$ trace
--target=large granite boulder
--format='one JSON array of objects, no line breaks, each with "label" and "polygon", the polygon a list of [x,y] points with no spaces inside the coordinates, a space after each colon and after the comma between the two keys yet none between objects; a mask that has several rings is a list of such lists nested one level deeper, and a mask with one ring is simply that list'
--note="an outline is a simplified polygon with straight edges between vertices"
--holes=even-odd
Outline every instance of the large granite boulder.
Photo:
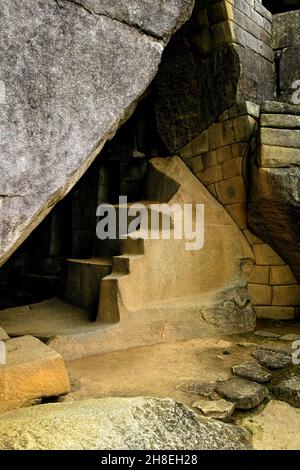
[{"label": "large granite boulder", "polygon": [[163,399],[138,397],[136,398],[111,398],[96,400],[90,400],[71,403],[42,405],[9,413],[0,417],[0,449],[5,450],[138,450],[243,450],[251,448],[248,433],[239,427],[206,418],[198,417],[193,411],[182,404],[169,399]]},{"label": "large granite boulder", "polygon": [[49,212],[56,202],[65,196],[85,171],[104,145],[133,111],[135,105],[156,74],[163,50],[170,37],[187,19],[192,11],[194,0],[143,0],[139,1],[83,0],[77,2],[57,0],[2,0],[0,7],[1,26],[0,39],[1,56],[0,63],[0,264],[4,262]]}]

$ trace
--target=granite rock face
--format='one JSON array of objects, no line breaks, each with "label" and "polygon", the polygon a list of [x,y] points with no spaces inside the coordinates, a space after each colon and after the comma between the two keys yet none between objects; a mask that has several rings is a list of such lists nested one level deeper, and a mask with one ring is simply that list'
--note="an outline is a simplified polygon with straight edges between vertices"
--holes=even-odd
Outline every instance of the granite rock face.
[{"label": "granite rock face", "polygon": [[71,450],[166,450],[211,450],[243,450],[251,448],[248,433],[241,428],[205,418],[198,417],[193,411],[182,404],[169,399],[162,399],[138,397],[136,398],[111,398],[99,400],[90,400],[64,404],[44,405],[16,412],[9,413],[0,418],[0,449]]},{"label": "granite rock face", "polygon": [[163,50],[170,36],[192,13],[193,0],[165,0],[160,2],[152,1],[134,2],[84,1],[80,2],[45,0],[3,0],[0,7],[1,26],[0,47],[3,52],[0,59],[0,176],[0,263],[4,262],[49,212],[56,202],[63,198],[83,174],[104,145],[133,111],[135,105],[156,74]]}]

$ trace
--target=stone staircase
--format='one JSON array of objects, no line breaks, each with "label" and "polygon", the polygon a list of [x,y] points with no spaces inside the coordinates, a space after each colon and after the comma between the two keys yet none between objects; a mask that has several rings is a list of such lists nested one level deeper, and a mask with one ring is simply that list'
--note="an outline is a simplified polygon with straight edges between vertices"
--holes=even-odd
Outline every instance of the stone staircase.
[{"label": "stone staircase", "polygon": [[[45,319],[51,317],[52,324],[51,335],[47,334],[47,319],[43,334],[34,335],[50,338],[48,344],[68,360],[96,354],[177,339],[181,340],[216,334],[225,334],[252,330],[255,323],[255,315],[247,292],[243,269],[248,260],[253,258],[253,253],[245,237],[225,210],[196,178],[178,156],[166,159],[155,158],[150,162],[144,197],[144,201],[157,201],[161,203],[177,204],[177,211],[185,204],[204,204],[205,210],[204,232],[206,242],[201,250],[186,250],[186,243],[192,242],[186,238],[173,239],[177,213],[168,214],[164,206],[159,207],[152,217],[160,217],[160,223],[149,240],[151,217],[145,222],[142,215],[137,228],[128,238],[120,241],[121,254],[110,259],[68,260],[62,291],[64,302],[55,300],[33,306],[30,310],[32,325],[43,310]],[[16,332],[19,317],[26,325],[25,315],[13,316],[12,309],[0,312],[0,323],[10,335]],[[97,304],[97,319],[91,324],[89,313]],[[169,223],[171,227],[171,239],[167,239],[166,228]],[[30,332],[27,327],[23,334],[36,333],[34,327]],[[201,220],[193,229],[203,229]],[[72,322],[72,308],[76,314]],[[64,321],[64,311],[69,313]],[[84,311],[87,318],[83,322]],[[55,320],[59,327],[55,330]]]}]

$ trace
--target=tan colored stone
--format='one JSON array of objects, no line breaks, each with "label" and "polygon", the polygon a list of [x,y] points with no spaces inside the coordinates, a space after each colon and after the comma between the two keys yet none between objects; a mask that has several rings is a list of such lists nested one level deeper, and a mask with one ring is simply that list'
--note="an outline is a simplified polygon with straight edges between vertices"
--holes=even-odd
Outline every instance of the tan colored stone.
[{"label": "tan colored stone", "polygon": [[192,144],[190,141],[184,148],[180,150],[179,154],[180,156],[185,162],[190,159],[194,156]]},{"label": "tan colored stone", "polygon": [[300,164],[300,149],[295,148],[281,147],[274,146],[270,145],[261,145],[260,150],[260,166],[267,168],[277,168],[291,166]]},{"label": "tan colored stone", "polygon": [[242,163],[243,159],[242,158],[239,158],[235,159],[229,160],[223,163],[223,173],[224,179],[228,179],[232,177],[238,176],[242,174]]},{"label": "tan colored stone", "polygon": [[212,151],[206,153],[202,155],[204,169],[207,169],[213,166],[217,165],[218,161],[217,160],[217,154],[216,150],[212,150]]},{"label": "tan colored stone", "polygon": [[244,158],[247,152],[248,144],[248,142],[238,142],[240,143],[235,143],[231,145],[232,158]]},{"label": "tan colored stone", "polygon": [[202,172],[198,173],[197,176],[202,183],[206,186],[217,182],[222,180],[223,178],[222,165],[217,165],[215,166],[207,169]]},{"label": "tan colored stone", "polygon": [[273,285],[284,285],[297,284],[297,280],[296,280],[294,275],[291,270],[291,268],[287,265],[283,266],[271,266],[270,271],[270,284]]},{"label": "tan colored stone", "polygon": [[252,246],[256,244],[260,244],[264,243],[263,241],[251,232],[249,230],[245,230],[244,233],[248,241],[251,245]]},{"label": "tan colored stone", "polygon": [[225,205],[236,203],[241,203],[246,201],[246,197],[244,181],[242,176],[237,176],[220,182],[215,185],[218,194],[218,198],[224,206]]},{"label": "tan colored stone", "polygon": [[56,396],[70,392],[70,385],[67,371],[62,357],[55,351],[34,337],[28,336],[22,337],[11,339],[6,342],[7,352],[7,364],[0,366],[0,412],[5,412],[16,408],[25,406],[33,400],[44,397]]},{"label": "tan colored stone", "polygon": [[255,265],[247,277],[247,281],[250,283],[255,284],[261,284],[268,285],[269,283],[269,274],[270,270],[269,266],[259,266]]},{"label": "tan colored stone", "polygon": [[278,306],[295,306],[300,304],[300,286],[298,283],[297,285],[281,286],[275,286],[271,289],[273,289],[273,297],[272,304]]},{"label": "tan colored stone", "polygon": [[0,327],[0,339],[1,341],[9,339],[9,337],[4,329]]},{"label": "tan colored stone", "polygon": [[186,163],[188,167],[193,173],[197,173],[202,171],[203,169],[203,162],[201,156],[197,155],[199,156],[194,157],[186,162]]},{"label": "tan colored stone", "polygon": [[212,185],[208,185],[207,188],[212,195],[216,198],[217,198],[217,192],[216,192],[214,184],[210,184]]},{"label": "tan colored stone", "polygon": [[237,204],[226,205],[225,208],[230,215],[239,227],[242,231],[243,230],[248,227],[247,226],[247,212],[246,203],[235,203]]},{"label": "tan colored stone", "polygon": [[291,307],[287,307],[267,306],[256,306],[255,309],[256,314],[258,319],[263,319],[284,320],[293,320],[295,317],[295,308]]},{"label": "tan colored stone", "polygon": [[213,125],[208,129],[209,135],[209,143],[210,149],[216,149],[224,146],[229,145],[235,142],[235,137],[233,127],[231,121],[224,121]]},{"label": "tan colored stone", "polygon": [[268,245],[264,243],[263,244],[255,245],[253,246],[256,262],[259,265],[272,265],[276,266],[285,265],[285,263],[275,251]]},{"label": "tan colored stone", "polygon": [[248,284],[248,291],[253,305],[257,305],[261,306],[266,305],[271,305],[272,303],[272,289],[269,285],[253,284]]},{"label": "tan colored stone", "polygon": [[193,151],[194,155],[197,155],[208,152],[209,151],[208,132],[209,131],[205,131],[197,137],[192,141]]},{"label": "tan colored stone", "polygon": [[217,162],[220,163],[233,159],[232,158],[231,146],[229,144],[228,146],[224,146],[216,149],[217,157]]},{"label": "tan colored stone", "polygon": [[234,119],[234,127],[235,137],[237,142],[249,141],[250,138],[253,133],[254,130],[256,125],[256,120],[250,116],[241,116]]}]

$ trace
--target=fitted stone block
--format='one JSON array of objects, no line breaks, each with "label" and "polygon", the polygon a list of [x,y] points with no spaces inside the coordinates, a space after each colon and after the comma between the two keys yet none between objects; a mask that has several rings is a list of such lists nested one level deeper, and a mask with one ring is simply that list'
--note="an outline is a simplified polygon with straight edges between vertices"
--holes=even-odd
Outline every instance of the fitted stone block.
[{"label": "fitted stone block", "polygon": [[233,127],[229,120],[224,122],[212,125],[209,129],[209,143],[211,149],[215,149],[231,144],[235,142],[235,137]]},{"label": "fitted stone block", "polygon": [[261,145],[259,151],[259,157],[260,165],[265,168],[282,168],[300,165],[300,149],[294,148],[284,147],[280,147],[269,145]]},{"label": "fitted stone block", "polygon": [[262,114],[261,116],[260,123],[262,127],[276,128],[283,129],[300,129],[300,116],[295,115],[291,115],[285,114],[286,115],[278,114]]},{"label": "fitted stone block", "polygon": [[300,149],[300,130],[273,129],[266,128],[262,128],[260,136],[261,138],[261,144],[285,147],[290,147]]},{"label": "fitted stone block", "polygon": [[241,116],[239,117],[234,119],[234,129],[236,140],[237,142],[248,141],[253,133],[256,124],[256,120],[250,116]]},{"label": "fitted stone block", "polygon": [[259,266],[255,265],[247,277],[247,281],[250,283],[255,284],[262,284],[267,285],[269,284],[270,270],[269,266]]},{"label": "fitted stone block", "polygon": [[281,49],[286,48],[291,46],[300,45],[300,11],[294,11],[273,15],[273,32],[272,45],[274,49]]},{"label": "fitted stone block", "polygon": [[253,247],[255,257],[257,265],[284,265],[285,263],[269,245],[265,244],[258,244]]},{"label": "fitted stone block", "polygon": [[198,176],[201,182],[206,186],[217,182],[222,180],[223,178],[222,165],[216,165],[198,174]]},{"label": "fitted stone block", "polygon": [[217,183],[215,187],[218,194],[218,198],[224,206],[229,204],[245,202],[246,198],[244,182],[242,176],[237,176],[227,180]]},{"label": "fitted stone block", "polygon": [[226,205],[225,208],[241,230],[243,230],[248,227],[247,226],[247,212],[246,203],[238,203],[234,204]]},{"label": "fitted stone block", "polygon": [[297,281],[289,266],[285,265],[286,266],[271,266],[270,271],[270,284],[273,285],[282,285],[297,284]]},{"label": "fitted stone block", "polygon": [[232,146],[228,145],[228,146],[221,147],[216,149],[217,161],[219,163],[221,163],[225,161],[231,160],[233,156],[232,153]]},{"label": "fitted stone block", "polygon": [[237,176],[241,175],[242,171],[242,163],[243,159],[242,158],[239,158],[235,159],[229,160],[223,163],[223,173],[224,179],[228,179]]},{"label": "fitted stone block", "polygon": [[283,306],[284,307],[266,306],[256,306],[255,309],[256,314],[257,318],[262,319],[284,320],[291,320],[295,319],[295,308],[291,307],[287,307]]},{"label": "fitted stone block", "polygon": [[261,306],[266,305],[271,305],[272,303],[272,289],[269,285],[253,284],[248,284],[248,291],[253,305],[257,305]]},{"label": "fitted stone block", "polygon": [[207,169],[218,164],[217,158],[217,154],[216,150],[212,150],[212,151],[206,153],[202,155],[202,157],[204,169]]},{"label": "fitted stone block", "polygon": [[292,285],[288,286],[274,286],[273,289],[273,299],[272,301],[273,305],[280,306],[295,306],[300,305],[300,285]]}]

